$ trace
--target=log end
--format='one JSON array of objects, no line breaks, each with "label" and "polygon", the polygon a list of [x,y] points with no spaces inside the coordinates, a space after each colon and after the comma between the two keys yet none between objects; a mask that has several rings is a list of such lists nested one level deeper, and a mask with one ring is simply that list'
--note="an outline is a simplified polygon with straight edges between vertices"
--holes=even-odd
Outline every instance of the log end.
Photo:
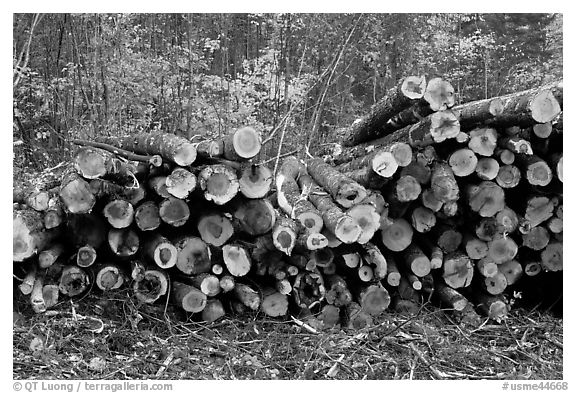
[{"label": "log end", "polygon": [[407,76],[404,80],[401,86],[401,90],[404,95],[408,98],[414,100],[419,99],[423,97],[426,90],[426,80],[425,76]]},{"label": "log end", "polygon": [[544,123],[552,121],[561,111],[561,107],[557,100],[554,96],[552,92],[548,90],[544,90],[536,95],[530,104],[530,108],[532,117],[536,122],[540,123]]},{"label": "log end", "polygon": [[250,127],[244,127],[239,129],[234,133],[233,138],[233,146],[235,151],[241,158],[248,159],[255,157],[260,151],[261,147],[261,141],[260,137],[258,133],[254,128]]}]

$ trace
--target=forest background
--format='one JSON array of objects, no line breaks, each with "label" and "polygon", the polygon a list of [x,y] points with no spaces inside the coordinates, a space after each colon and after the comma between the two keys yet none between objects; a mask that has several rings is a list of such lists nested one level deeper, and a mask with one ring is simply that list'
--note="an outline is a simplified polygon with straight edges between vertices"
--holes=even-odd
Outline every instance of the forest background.
[{"label": "forest background", "polygon": [[149,130],[160,130],[184,136],[194,141],[223,134],[243,125],[251,125],[261,132],[265,143],[258,161],[289,152],[302,156],[320,145],[336,141],[334,130],[351,124],[402,78],[408,75],[440,76],[451,82],[457,91],[457,103],[506,94],[562,78],[563,14],[253,14],[13,14],[13,170],[42,170],[69,158],[74,148],[69,141],[75,138],[90,139],[97,135],[120,135]]}]

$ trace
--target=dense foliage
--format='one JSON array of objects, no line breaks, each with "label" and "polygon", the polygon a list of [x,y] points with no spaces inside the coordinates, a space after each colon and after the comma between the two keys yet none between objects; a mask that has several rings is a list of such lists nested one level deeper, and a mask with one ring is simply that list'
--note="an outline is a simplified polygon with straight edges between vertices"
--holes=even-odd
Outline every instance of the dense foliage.
[{"label": "dense foliage", "polygon": [[43,14],[14,14],[13,81],[15,166],[45,168],[68,157],[72,138],[90,138],[97,134],[123,134],[143,130],[159,129],[192,138],[221,134],[242,124],[250,124],[261,130],[266,143],[262,158],[295,150],[302,154],[318,144],[333,140],[331,130],[350,124],[402,77],[411,74],[438,75],[450,80],[457,89],[459,101],[465,101],[494,96],[540,84],[562,76],[562,15],[554,14]]}]

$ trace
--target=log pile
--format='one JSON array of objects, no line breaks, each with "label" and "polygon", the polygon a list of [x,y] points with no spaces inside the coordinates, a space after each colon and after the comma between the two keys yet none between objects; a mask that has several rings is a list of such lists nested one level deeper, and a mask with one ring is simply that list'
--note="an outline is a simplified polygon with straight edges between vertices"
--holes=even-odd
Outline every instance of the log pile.
[{"label": "log pile", "polygon": [[478,312],[497,320],[505,317],[523,280],[562,270],[562,82],[500,97],[454,106],[454,88],[441,78],[407,77],[353,126],[339,131],[344,143],[319,150],[317,158],[284,157],[276,172],[252,162],[260,150],[260,136],[248,126],[220,138],[193,143],[171,134],[151,133],[74,142],[80,146],[74,160],[14,186],[13,259],[21,280],[19,290],[30,298],[31,306],[39,313],[55,305],[63,297],[81,296],[90,290],[110,291],[128,287],[139,303],[170,302],[210,323],[228,313],[259,311],[270,317],[296,315],[316,327],[342,326],[357,329],[372,325],[375,318],[390,309],[403,313],[417,313],[423,301],[440,303],[465,321],[479,320]]}]

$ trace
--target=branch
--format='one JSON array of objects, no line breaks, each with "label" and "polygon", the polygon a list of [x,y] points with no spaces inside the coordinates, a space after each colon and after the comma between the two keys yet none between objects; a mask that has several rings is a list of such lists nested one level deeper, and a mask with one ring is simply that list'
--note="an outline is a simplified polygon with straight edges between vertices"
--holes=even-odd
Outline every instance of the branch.
[{"label": "branch", "polygon": [[[15,74],[15,78],[12,85],[14,89],[19,83],[23,73],[19,70],[26,68],[28,64],[29,60],[30,52],[30,48],[35,27],[43,16],[40,14],[35,14],[31,27],[29,36],[27,42],[21,52],[14,67],[13,74],[13,78]],[[24,56],[24,64],[20,65],[21,61]]]},{"label": "branch", "polygon": [[161,166],[163,161],[161,155],[152,155],[152,156],[136,154],[132,152],[123,149],[117,148],[108,144],[103,143],[84,140],[75,139],[70,142],[82,146],[87,146],[102,149],[132,161],[145,162],[157,167]]}]

